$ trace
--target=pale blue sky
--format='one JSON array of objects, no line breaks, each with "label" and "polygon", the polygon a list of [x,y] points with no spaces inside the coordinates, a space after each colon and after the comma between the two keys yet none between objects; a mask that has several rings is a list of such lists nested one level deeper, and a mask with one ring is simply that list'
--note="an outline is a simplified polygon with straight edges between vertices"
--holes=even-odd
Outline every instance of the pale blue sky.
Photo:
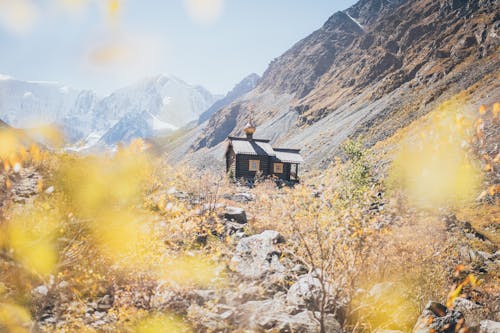
[{"label": "pale blue sky", "polygon": [[[101,5],[105,0],[16,0],[26,4],[17,20],[12,20],[12,16],[0,15],[0,73],[26,80],[58,81],[76,88],[89,88],[104,94],[131,83],[143,77],[164,73],[173,74],[192,84],[201,84],[214,93],[224,93],[245,76],[253,72],[261,75],[271,60],[284,52],[296,42],[320,27],[335,11],[345,9],[353,4],[355,0],[299,0],[207,0],[212,7],[203,7],[204,0],[109,0],[108,4],[117,1],[123,1],[118,11]],[[5,14],[13,8],[0,8]]]}]

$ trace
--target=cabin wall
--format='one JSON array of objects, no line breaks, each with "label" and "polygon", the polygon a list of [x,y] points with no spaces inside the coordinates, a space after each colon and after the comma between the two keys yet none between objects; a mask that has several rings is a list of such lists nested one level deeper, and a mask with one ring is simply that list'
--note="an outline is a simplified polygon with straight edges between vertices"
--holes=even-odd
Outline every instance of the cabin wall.
[{"label": "cabin wall", "polygon": [[[287,163],[278,161],[272,161],[270,168],[272,175],[280,179],[285,180],[290,180],[291,163]],[[274,173],[274,163],[283,163],[283,173]]]},{"label": "cabin wall", "polygon": [[262,172],[262,176],[266,176],[270,175],[270,158],[267,156],[261,156],[251,155],[237,154],[236,157],[236,172],[235,174],[237,179],[242,178],[250,179],[254,178],[257,172],[249,170],[249,160],[260,160],[260,169]]}]

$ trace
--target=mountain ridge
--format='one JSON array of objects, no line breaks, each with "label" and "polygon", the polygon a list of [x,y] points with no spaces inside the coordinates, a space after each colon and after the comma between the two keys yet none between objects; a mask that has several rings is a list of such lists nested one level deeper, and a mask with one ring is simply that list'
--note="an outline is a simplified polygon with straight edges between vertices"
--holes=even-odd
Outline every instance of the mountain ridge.
[{"label": "mountain ridge", "polygon": [[[40,125],[53,124],[60,125],[68,141],[82,148],[88,147],[91,142],[95,142],[95,136],[107,137],[103,142],[110,144],[129,140],[134,131],[127,132],[122,125],[118,131],[116,125],[126,123],[127,119],[139,120],[144,128],[137,128],[138,123],[134,122],[135,133],[154,134],[158,126],[162,132],[168,130],[172,131],[194,120],[216,101],[217,97],[201,86],[190,85],[176,76],[160,75],[149,77],[119,89],[106,96],[102,97],[90,90],[77,90],[57,82],[22,81],[6,75],[0,76],[0,117],[13,126],[19,128],[35,127]],[[146,117],[139,119],[141,115]]]}]

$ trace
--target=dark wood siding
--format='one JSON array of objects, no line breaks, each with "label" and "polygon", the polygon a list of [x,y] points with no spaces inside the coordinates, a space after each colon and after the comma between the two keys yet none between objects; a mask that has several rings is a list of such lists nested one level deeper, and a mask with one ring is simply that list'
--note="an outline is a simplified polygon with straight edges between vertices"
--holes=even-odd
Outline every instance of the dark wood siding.
[{"label": "dark wood siding", "polygon": [[[291,171],[290,163],[286,163],[278,161],[272,161],[271,168],[270,166],[271,173],[276,177],[285,180],[290,180],[290,169]],[[283,173],[274,173],[274,168],[273,164],[276,163],[282,163],[283,165]]]},{"label": "dark wood siding", "polygon": [[255,178],[257,172],[249,170],[249,160],[260,160],[260,169],[262,172],[262,176],[266,176],[270,175],[270,159],[268,156],[246,155],[242,154],[238,154],[236,157],[236,178],[242,178],[251,179]]}]

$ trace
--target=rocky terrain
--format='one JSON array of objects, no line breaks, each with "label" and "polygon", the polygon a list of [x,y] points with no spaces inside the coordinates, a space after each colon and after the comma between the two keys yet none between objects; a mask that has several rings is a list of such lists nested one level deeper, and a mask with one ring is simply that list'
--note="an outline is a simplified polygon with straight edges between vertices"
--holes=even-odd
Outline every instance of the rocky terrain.
[{"label": "rocky terrain", "polygon": [[191,141],[191,145],[182,144],[170,148],[170,154],[177,157],[190,150],[194,153],[188,157],[194,161],[203,161],[202,156],[212,155],[216,161],[222,158],[223,142],[228,135],[238,135],[249,118],[253,118],[258,127],[256,136],[270,139],[279,144],[301,148],[310,166],[327,165],[339,146],[346,138],[362,136],[369,146],[387,137],[398,129],[425,114],[444,101],[461,92],[468,90],[470,97],[468,108],[490,103],[498,99],[498,12],[498,1],[453,1],[449,0],[435,1],[426,0],[408,1],[363,0],[345,11],[336,13],[318,30],[296,44],[281,56],[272,61],[255,89],[212,116],[207,124],[189,132],[181,142]]}]

